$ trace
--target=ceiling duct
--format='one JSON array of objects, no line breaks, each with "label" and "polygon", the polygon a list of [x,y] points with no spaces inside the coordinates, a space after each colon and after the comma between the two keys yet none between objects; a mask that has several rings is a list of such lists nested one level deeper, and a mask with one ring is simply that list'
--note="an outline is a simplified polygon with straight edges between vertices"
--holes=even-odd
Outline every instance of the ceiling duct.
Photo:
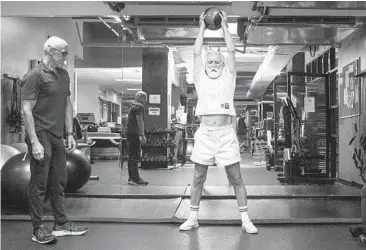
[{"label": "ceiling duct", "polygon": [[288,63],[291,58],[305,46],[270,46],[268,52],[263,61],[261,65],[257,71],[251,83],[250,88],[247,93],[246,96],[247,99],[255,99],[259,97],[265,93],[268,86]]}]

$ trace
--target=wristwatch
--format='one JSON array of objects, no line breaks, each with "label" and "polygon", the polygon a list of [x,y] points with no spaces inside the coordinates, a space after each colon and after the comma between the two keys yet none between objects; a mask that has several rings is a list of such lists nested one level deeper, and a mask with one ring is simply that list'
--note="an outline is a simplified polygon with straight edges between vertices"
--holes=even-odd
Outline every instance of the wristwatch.
[{"label": "wristwatch", "polygon": [[73,135],[71,136],[75,136],[75,133],[73,132],[66,132],[67,137],[68,136]]}]

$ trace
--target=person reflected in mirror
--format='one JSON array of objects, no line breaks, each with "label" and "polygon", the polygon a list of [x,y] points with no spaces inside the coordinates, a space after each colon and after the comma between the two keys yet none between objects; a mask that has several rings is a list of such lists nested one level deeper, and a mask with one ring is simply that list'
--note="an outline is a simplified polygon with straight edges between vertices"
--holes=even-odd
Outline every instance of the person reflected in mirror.
[{"label": "person reflected in mirror", "polygon": [[126,134],[127,138],[128,158],[128,175],[129,173],[128,184],[131,185],[142,185],[144,186],[148,184],[148,182],[142,179],[139,174],[138,170],[138,166],[141,161],[141,146],[145,144],[146,142],[144,123],[144,107],[147,102],[147,94],[142,91],[138,91],[135,96],[134,102],[130,105],[128,113],[128,117]]}]

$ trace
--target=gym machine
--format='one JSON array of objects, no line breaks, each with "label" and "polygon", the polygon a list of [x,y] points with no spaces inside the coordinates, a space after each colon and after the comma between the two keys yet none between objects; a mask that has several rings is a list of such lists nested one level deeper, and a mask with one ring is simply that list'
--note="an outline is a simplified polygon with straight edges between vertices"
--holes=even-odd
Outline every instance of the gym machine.
[{"label": "gym machine", "polygon": [[[283,174],[278,174],[277,180],[282,183],[289,184],[311,183],[328,184],[333,184],[335,181],[336,166],[330,166],[330,139],[331,135],[330,126],[330,113],[329,90],[329,81],[328,74],[309,73],[301,72],[287,72],[287,95],[284,101],[282,110],[284,119],[284,131],[285,133],[283,142],[285,146],[283,157]],[[303,137],[301,137],[301,128],[305,121],[302,121],[291,99],[293,86],[299,86],[291,82],[292,76],[308,76],[320,78],[324,78],[325,82],[325,128],[320,128],[325,130],[325,152],[318,153],[317,150],[311,153],[304,151],[304,146],[309,142]],[[278,136],[278,118],[276,112],[275,113],[274,153],[274,162],[277,163],[277,152],[279,143]],[[315,170],[309,167],[313,161],[317,162],[325,160],[325,174],[318,166]],[[274,87],[275,110],[277,110],[277,98],[276,87]]]}]

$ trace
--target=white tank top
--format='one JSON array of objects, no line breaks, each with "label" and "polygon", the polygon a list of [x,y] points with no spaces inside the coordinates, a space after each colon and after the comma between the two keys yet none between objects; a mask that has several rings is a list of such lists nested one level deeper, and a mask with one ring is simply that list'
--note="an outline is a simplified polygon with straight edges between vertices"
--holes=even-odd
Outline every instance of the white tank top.
[{"label": "white tank top", "polygon": [[196,77],[195,82],[195,87],[197,92],[198,98],[196,109],[196,116],[209,115],[218,115],[223,114],[232,116],[236,116],[236,112],[233,104],[234,102],[234,96],[236,85],[236,75],[232,75],[229,71],[227,67],[225,66],[220,77],[216,79],[210,79],[206,73],[204,67],[201,71]]}]

